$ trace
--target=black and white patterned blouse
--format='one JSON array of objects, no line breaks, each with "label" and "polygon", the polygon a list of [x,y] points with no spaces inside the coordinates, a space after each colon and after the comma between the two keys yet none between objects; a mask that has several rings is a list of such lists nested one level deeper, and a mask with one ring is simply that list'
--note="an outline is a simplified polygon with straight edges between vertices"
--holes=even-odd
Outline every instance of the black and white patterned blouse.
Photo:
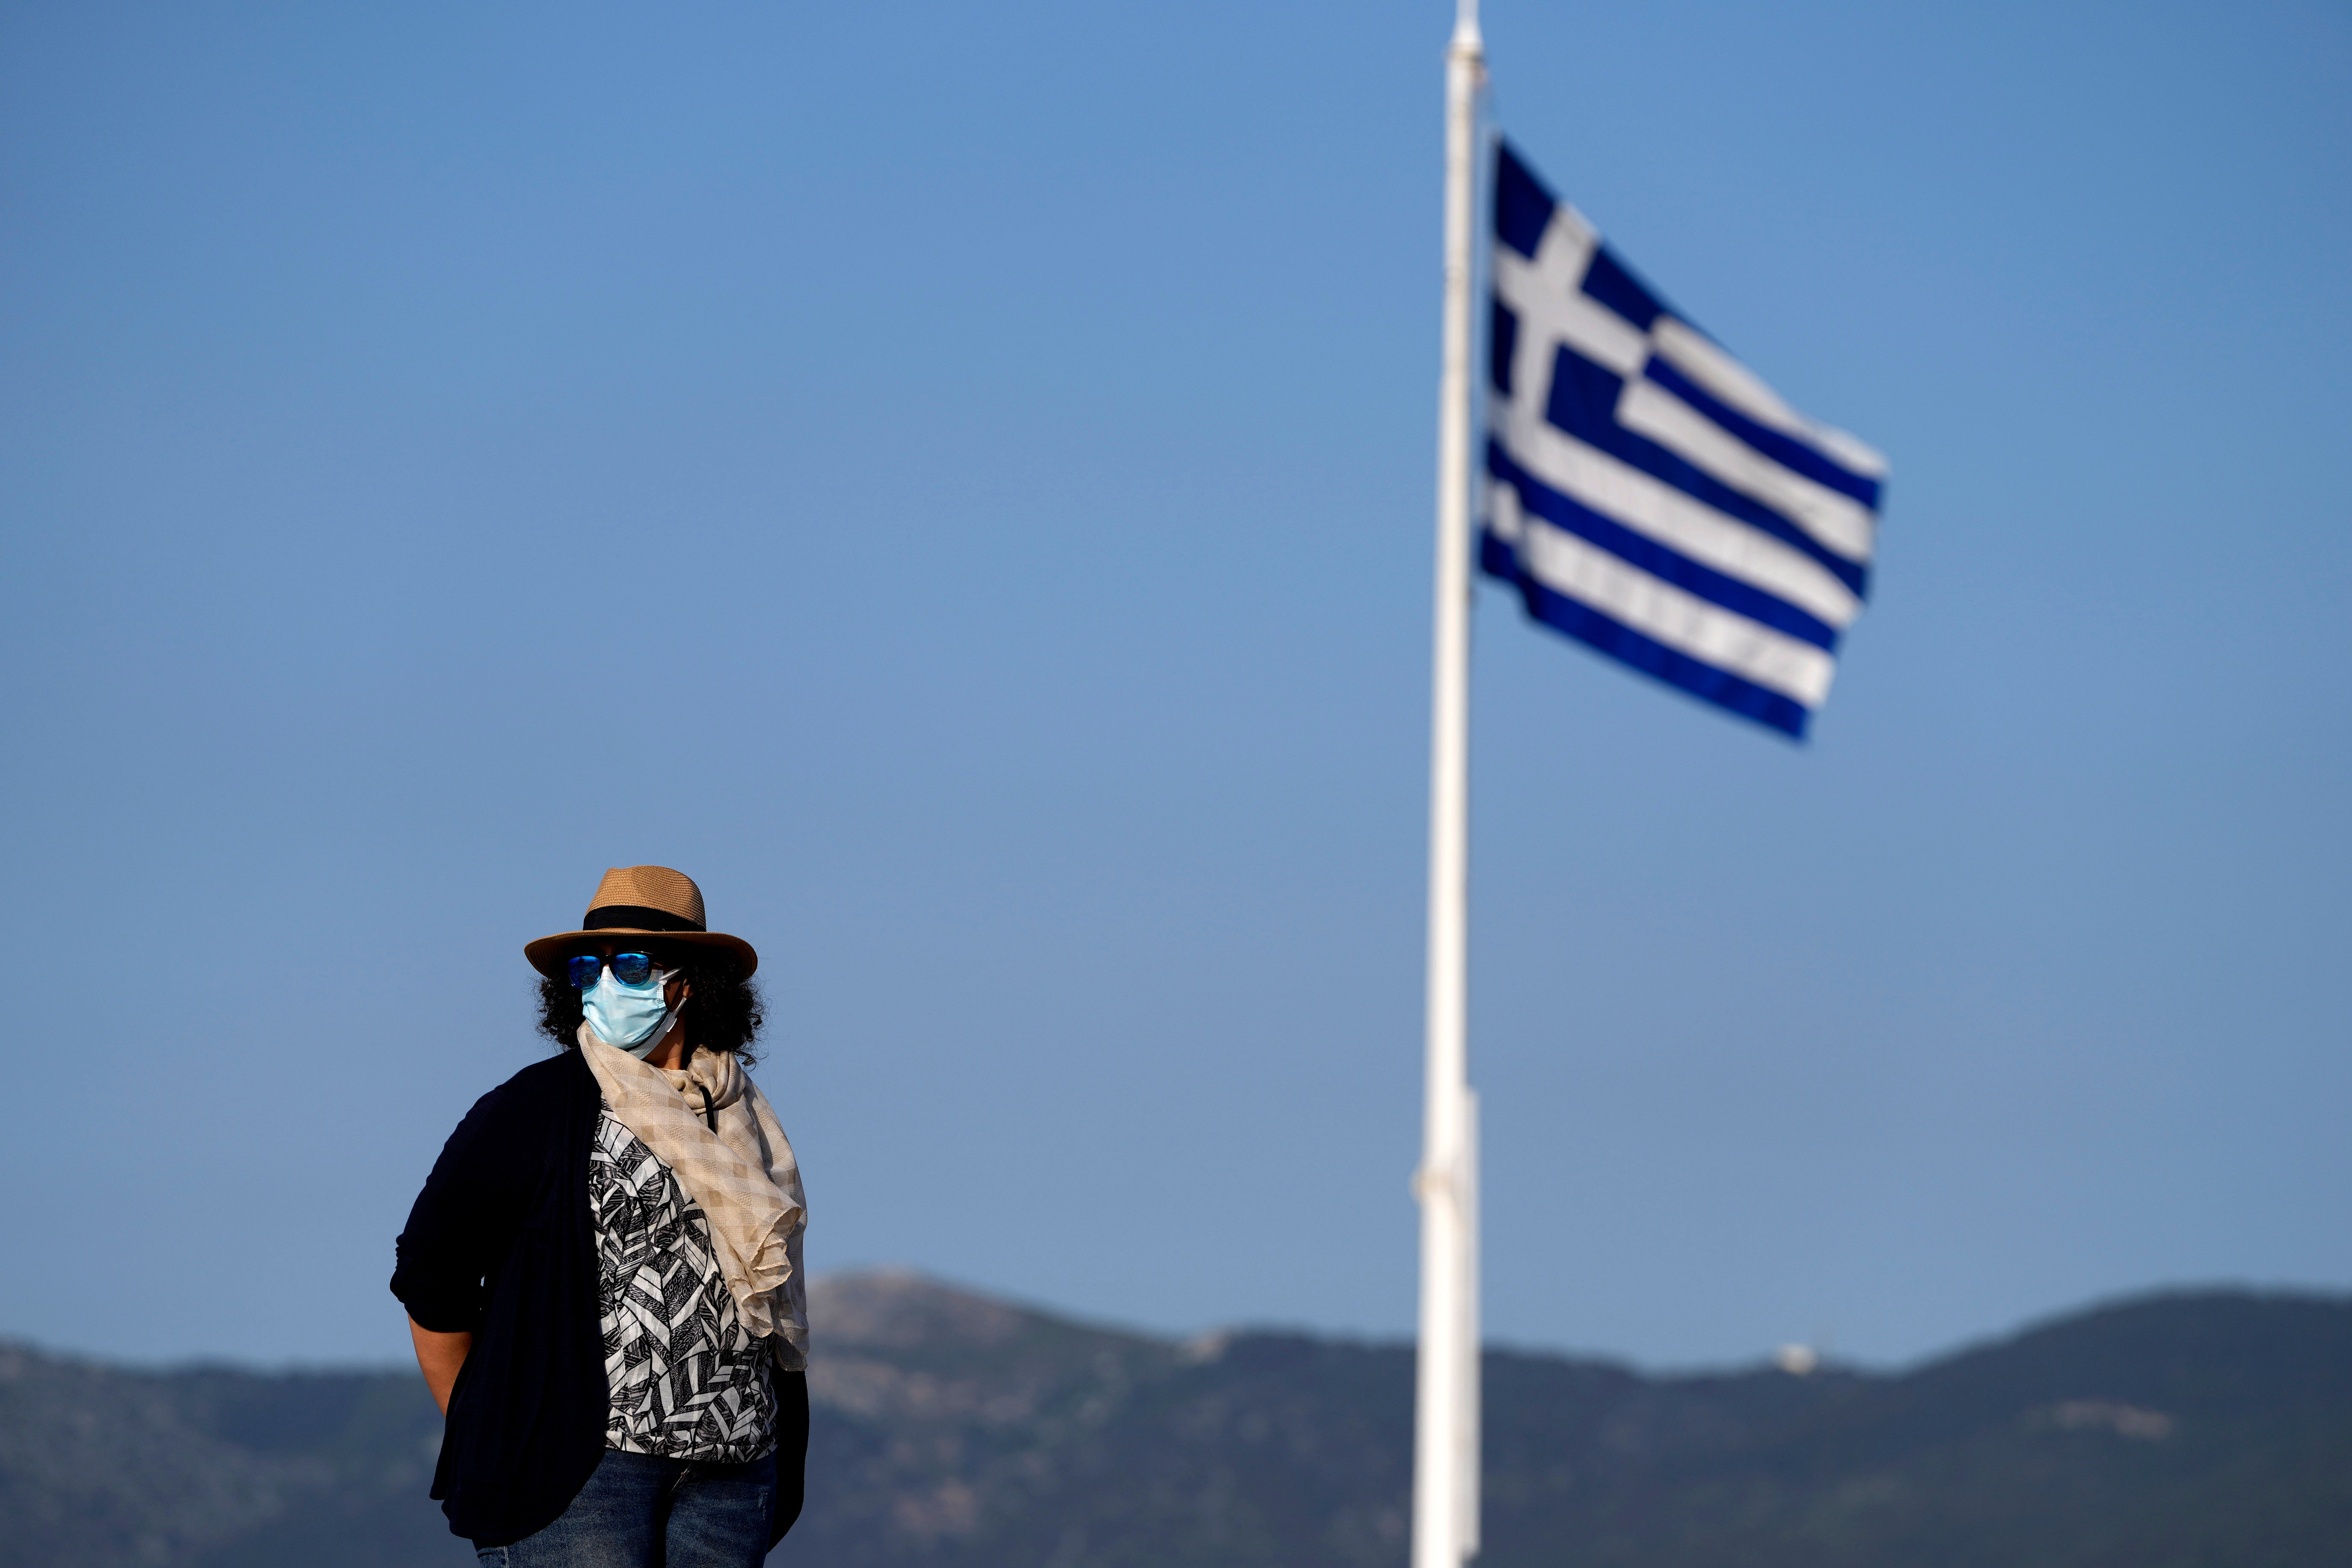
[{"label": "black and white patterned blouse", "polygon": [[775,1404],[769,1375],[770,1341],[745,1331],[712,1249],[707,1221],[669,1169],[605,1107],[600,1110],[591,1151],[590,1199],[600,1258],[600,1309],[610,1399],[606,1447],[675,1458],[739,1464],[763,1457],[772,1447]]}]

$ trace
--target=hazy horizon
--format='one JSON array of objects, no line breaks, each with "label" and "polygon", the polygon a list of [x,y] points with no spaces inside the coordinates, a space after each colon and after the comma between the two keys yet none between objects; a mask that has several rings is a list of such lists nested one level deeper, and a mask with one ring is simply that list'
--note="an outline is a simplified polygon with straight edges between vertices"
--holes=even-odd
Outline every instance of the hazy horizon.
[{"label": "hazy horizon", "polygon": [[[1593,1346],[1553,1344],[1487,1335],[1481,1345],[1486,1352],[1522,1353],[1623,1366],[1652,1378],[1702,1376],[1757,1370],[1773,1363],[1775,1352],[1793,1343],[1818,1353],[1822,1371],[1846,1371],[1878,1376],[1898,1376],[2078,1316],[2154,1300],[2224,1294],[2352,1304],[2352,1289],[2218,1280],[2146,1288],[2099,1297],[1970,1335],[1908,1358],[1888,1361],[1853,1357],[1832,1343],[1793,1341],[1763,1348],[1748,1356],[1714,1361],[1656,1362]],[[905,1265],[876,1264],[810,1273],[812,1291],[832,1280],[898,1276],[1088,1328],[1180,1343],[1244,1333],[1299,1334],[1335,1342],[1405,1346],[1412,1342],[1412,1333],[1358,1332],[1274,1319],[1201,1325],[1188,1330],[1155,1327],[1068,1310],[1013,1292],[991,1290]],[[268,1375],[415,1373],[414,1357],[400,1355],[376,1360],[272,1360],[197,1353],[149,1360],[56,1345],[0,1331],[0,1345],[16,1343],[53,1357],[99,1363],[131,1371],[161,1373],[214,1367]],[[812,1321],[813,1353],[823,1354],[822,1316]]]}]

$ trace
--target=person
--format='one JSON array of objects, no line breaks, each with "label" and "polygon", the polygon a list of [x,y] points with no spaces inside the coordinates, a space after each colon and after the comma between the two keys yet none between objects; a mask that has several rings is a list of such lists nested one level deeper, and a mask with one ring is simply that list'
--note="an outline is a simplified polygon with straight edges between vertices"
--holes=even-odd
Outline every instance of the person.
[{"label": "person", "polygon": [[541,975],[541,1029],[564,1048],[481,1097],[446,1143],[398,1238],[392,1289],[407,1311],[420,1367],[446,1420],[431,1494],[491,1568],[741,1568],[759,1563],[800,1513],[808,1426],[805,1292],[800,1256],[806,1206],[795,1157],[769,1102],[745,1073],[762,1019],[751,944],[708,927],[699,887],[667,867],[608,869],[579,928],[527,943],[525,956]]}]

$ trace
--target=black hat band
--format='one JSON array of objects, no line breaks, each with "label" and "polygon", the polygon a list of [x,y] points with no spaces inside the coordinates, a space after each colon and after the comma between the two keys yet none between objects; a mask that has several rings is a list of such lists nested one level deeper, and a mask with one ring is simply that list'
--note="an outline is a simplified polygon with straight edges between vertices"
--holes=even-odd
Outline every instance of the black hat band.
[{"label": "black hat band", "polygon": [[591,910],[583,918],[582,929],[587,931],[626,929],[670,932],[705,932],[706,925],[664,910],[646,906],[611,905]]}]

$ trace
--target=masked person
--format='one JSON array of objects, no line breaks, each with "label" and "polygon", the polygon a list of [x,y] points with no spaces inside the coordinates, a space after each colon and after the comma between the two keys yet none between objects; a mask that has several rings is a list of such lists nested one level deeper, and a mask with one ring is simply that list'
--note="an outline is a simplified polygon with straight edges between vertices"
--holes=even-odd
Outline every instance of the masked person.
[{"label": "masked person", "polygon": [[607,870],[580,929],[529,942],[524,954],[541,974],[541,1029],[565,1048],[484,1095],[446,1142],[399,1238],[392,1290],[407,1310],[421,1368],[446,1421],[431,1495],[487,1565],[520,1568],[751,1568],[799,1513],[808,1426],[803,1188],[791,1146],[767,1100],[744,1072],[761,1018],[750,943],[708,929],[700,889],[677,870],[645,865]]}]

